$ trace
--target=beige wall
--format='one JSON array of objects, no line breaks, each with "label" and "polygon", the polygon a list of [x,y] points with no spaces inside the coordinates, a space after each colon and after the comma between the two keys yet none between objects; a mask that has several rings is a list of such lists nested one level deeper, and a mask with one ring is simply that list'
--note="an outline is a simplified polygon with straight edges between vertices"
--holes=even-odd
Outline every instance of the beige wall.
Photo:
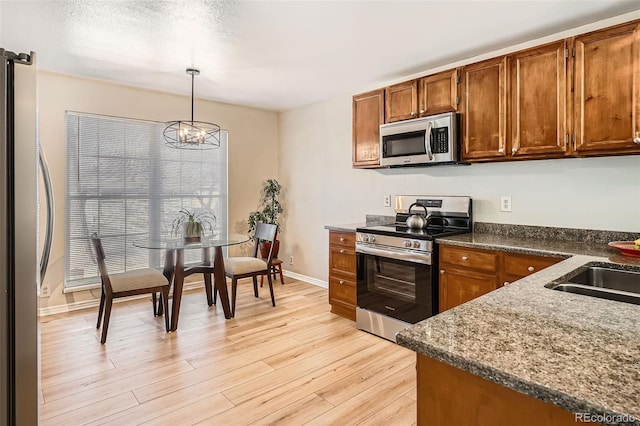
[{"label": "beige wall", "polygon": [[[549,160],[420,168],[377,170],[356,170],[351,167],[352,98],[351,93],[280,115],[279,174],[282,184],[288,189],[289,215],[280,257],[287,260],[294,255],[294,265],[285,265],[286,269],[321,280],[327,281],[328,247],[328,232],[322,228],[328,224],[363,222],[366,213],[394,215],[393,209],[382,206],[384,195],[416,194],[439,195],[467,195],[473,197],[474,221],[627,231],[640,233],[640,156]],[[640,11],[549,37],[432,70],[426,70],[422,75],[511,52],[519,49],[600,28],[640,17]],[[512,196],[513,212],[500,213],[499,200],[502,195]],[[364,87],[361,91],[369,90],[377,87]]]},{"label": "beige wall", "polygon": [[[163,121],[187,118],[190,112],[190,103],[188,97],[46,72],[38,72],[38,100],[41,144],[47,156],[54,186],[56,219],[50,264],[45,283],[51,287],[51,297],[41,299],[40,307],[48,307],[99,298],[99,291],[62,294],[64,276],[65,194],[65,114],[67,110],[148,120]],[[261,182],[268,178],[277,176],[277,167],[278,122],[277,113],[196,99],[194,118],[217,123],[229,131],[229,221],[231,231],[242,225],[249,212],[257,207]]]}]

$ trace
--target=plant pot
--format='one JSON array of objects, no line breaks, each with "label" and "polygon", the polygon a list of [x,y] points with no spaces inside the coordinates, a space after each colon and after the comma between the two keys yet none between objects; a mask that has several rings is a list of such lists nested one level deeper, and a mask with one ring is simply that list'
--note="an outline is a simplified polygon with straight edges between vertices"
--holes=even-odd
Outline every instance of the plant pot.
[{"label": "plant pot", "polygon": [[201,223],[195,222],[188,222],[183,224],[183,236],[185,243],[200,242],[203,228]]},{"label": "plant pot", "polygon": [[[265,259],[268,257],[272,242],[266,241],[265,242],[261,242],[259,247],[260,249],[260,253],[261,257]],[[275,239],[274,244],[272,256],[273,259],[277,258],[277,256],[279,251],[280,241]]]}]

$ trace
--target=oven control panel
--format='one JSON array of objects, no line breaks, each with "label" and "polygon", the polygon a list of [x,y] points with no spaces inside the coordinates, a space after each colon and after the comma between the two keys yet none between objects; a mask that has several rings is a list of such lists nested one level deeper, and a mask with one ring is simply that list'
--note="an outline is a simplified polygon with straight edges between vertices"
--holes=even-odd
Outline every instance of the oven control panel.
[{"label": "oven control panel", "polygon": [[358,232],[356,234],[356,239],[357,243],[366,243],[375,246],[386,246],[401,249],[432,252],[433,242],[429,240],[419,240],[402,237],[372,234],[368,233]]}]

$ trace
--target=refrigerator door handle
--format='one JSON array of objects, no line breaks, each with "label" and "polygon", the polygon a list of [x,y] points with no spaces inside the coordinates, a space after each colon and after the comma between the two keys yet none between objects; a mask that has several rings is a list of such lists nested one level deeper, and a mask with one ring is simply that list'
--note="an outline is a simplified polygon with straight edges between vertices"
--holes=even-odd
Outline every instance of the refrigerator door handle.
[{"label": "refrigerator door handle", "polygon": [[39,163],[41,171],[44,185],[47,211],[47,215],[45,237],[43,249],[40,262],[40,287],[43,284],[49,262],[52,245],[55,214],[54,207],[54,198],[49,169],[46,157],[41,146],[39,149]]}]

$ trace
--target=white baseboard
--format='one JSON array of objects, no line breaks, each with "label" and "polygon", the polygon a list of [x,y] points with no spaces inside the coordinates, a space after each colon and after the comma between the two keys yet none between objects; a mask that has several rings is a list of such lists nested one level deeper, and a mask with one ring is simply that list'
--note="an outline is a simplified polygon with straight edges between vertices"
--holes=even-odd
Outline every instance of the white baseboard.
[{"label": "white baseboard", "polygon": [[287,270],[283,270],[283,275],[292,278],[312,284],[324,288],[328,288],[328,283],[325,281],[311,277]]},{"label": "white baseboard", "polygon": [[[38,310],[38,317],[46,316],[75,311],[90,308],[99,307],[99,299],[91,299],[93,300],[88,300],[68,303],[63,305],[59,305],[47,307],[40,307]],[[149,298],[151,294],[143,294],[122,298],[114,299],[113,303],[118,303],[136,299]],[[202,287],[203,281],[199,282],[190,282],[184,284],[183,289],[185,291],[204,287]]]}]

